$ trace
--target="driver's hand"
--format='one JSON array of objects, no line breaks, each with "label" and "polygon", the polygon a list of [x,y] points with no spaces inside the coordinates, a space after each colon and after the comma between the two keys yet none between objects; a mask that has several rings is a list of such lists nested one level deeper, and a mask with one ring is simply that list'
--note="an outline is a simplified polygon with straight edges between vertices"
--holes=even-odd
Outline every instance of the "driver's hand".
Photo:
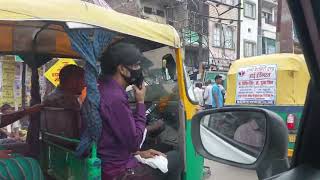
[{"label": "driver's hand", "polygon": [[10,155],[12,152],[12,150],[0,150],[0,159],[4,159],[11,158],[11,155]]},{"label": "driver's hand", "polygon": [[158,151],[151,149],[144,151],[139,151],[135,154],[142,156],[141,157],[146,159],[155,157],[156,156],[161,156],[166,157],[166,155]]}]

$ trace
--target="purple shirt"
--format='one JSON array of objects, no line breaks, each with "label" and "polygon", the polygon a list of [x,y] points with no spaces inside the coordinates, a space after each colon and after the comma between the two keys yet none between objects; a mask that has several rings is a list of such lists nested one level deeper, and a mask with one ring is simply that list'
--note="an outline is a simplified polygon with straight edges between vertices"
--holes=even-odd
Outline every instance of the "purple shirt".
[{"label": "purple shirt", "polygon": [[102,135],[98,147],[98,154],[102,161],[103,173],[111,178],[117,175],[127,169],[136,167],[139,164],[132,154],[140,149],[140,145],[142,141],[146,123],[145,108],[144,104],[136,103],[136,112],[132,112],[129,105],[128,96],[124,88],[120,86],[117,82],[110,77],[108,77],[99,82],[99,89],[101,96],[100,109],[100,113],[103,123]]}]

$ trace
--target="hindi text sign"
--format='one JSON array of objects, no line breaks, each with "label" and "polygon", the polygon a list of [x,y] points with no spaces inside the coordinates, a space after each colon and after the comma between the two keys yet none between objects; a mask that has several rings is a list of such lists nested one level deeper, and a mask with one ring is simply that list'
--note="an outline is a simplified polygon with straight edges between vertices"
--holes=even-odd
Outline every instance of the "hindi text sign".
[{"label": "hindi text sign", "polygon": [[240,68],[237,75],[236,101],[236,104],[259,104],[272,105],[276,104],[276,96],[277,74],[277,65],[271,64],[265,64],[263,65],[258,65]]}]

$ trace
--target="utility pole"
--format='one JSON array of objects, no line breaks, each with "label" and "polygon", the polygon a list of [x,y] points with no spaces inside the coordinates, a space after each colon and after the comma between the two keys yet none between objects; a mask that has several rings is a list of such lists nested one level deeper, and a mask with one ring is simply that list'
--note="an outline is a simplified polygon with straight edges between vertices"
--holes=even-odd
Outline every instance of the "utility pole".
[{"label": "utility pole", "polygon": [[258,29],[257,44],[257,55],[261,55],[262,53],[262,0],[258,0]]},{"label": "utility pole", "polygon": [[240,39],[241,33],[241,7],[242,5],[241,0],[239,0],[238,6],[239,5],[238,11],[238,15],[237,30],[237,57],[236,55],[237,59],[240,59],[241,42],[241,37]]},{"label": "utility pole", "polygon": [[24,61],[22,67],[23,68],[22,71],[22,87],[21,91],[22,95],[22,107],[25,108],[26,104],[26,83],[25,85],[26,81],[26,64]]},{"label": "utility pole", "polygon": [[276,52],[281,52],[281,48],[280,44],[281,46],[280,40],[281,42],[280,35],[281,29],[281,25],[282,17],[281,19],[282,13],[282,0],[278,0],[278,5],[277,16],[277,20],[276,35]]},{"label": "utility pole", "polygon": [[[200,15],[201,16],[197,15],[199,20],[199,25],[201,26],[199,30],[200,32],[201,33],[197,33],[199,38],[198,43],[199,43],[198,56],[197,55],[198,65],[201,61],[202,63],[203,57],[203,35],[202,37],[203,31],[203,22],[204,18]],[[203,14],[203,3],[202,1],[198,1],[198,12],[199,14]]]}]

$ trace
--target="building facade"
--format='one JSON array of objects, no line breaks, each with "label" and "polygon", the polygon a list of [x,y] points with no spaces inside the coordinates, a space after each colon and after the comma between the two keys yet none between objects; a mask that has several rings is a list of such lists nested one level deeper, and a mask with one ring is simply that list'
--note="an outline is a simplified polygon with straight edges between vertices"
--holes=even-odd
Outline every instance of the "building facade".
[{"label": "building facade", "polygon": [[277,7],[278,5],[277,0],[242,0],[242,5],[243,9],[241,13],[241,31],[240,46],[241,48],[240,53],[240,57],[248,57],[265,54],[270,54],[277,53],[277,49],[276,47],[277,43],[276,36],[277,14]]},{"label": "building facade", "polygon": [[277,53],[276,46],[276,39],[277,11],[278,4],[277,0],[263,0],[262,2],[261,15],[262,38],[262,47],[261,54],[272,54]]},{"label": "building facade", "polygon": [[239,0],[220,0],[218,1],[206,1],[209,5],[209,31],[208,29],[209,37],[209,56],[210,64],[213,64],[214,70],[223,71],[228,71],[230,65],[237,57],[237,51],[238,45],[237,41],[238,37],[238,15],[239,11],[236,6],[239,4]]}]

